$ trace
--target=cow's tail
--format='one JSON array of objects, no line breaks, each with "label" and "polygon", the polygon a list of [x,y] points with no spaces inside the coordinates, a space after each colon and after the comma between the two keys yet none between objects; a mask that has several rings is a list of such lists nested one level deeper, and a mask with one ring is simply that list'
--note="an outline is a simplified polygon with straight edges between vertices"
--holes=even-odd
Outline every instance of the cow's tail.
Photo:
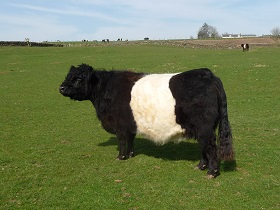
[{"label": "cow's tail", "polygon": [[219,150],[219,156],[221,160],[229,161],[233,161],[234,159],[234,153],[232,139],[232,135],[229,120],[228,121],[227,101],[226,94],[221,81],[219,78],[216,78],[216,84],[218,91],[219,111],[219,115],[220,117],[218,134]]}]

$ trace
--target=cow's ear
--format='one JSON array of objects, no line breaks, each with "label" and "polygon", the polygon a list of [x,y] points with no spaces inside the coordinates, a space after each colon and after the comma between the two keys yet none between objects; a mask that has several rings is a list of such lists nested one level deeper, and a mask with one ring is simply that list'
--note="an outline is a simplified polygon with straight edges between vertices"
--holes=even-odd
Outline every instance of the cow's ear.
[{"label": "cow's ear", "polygon": [[69,71],[77,70],[76,69],[76,67],[72,65],[71,66]]}]

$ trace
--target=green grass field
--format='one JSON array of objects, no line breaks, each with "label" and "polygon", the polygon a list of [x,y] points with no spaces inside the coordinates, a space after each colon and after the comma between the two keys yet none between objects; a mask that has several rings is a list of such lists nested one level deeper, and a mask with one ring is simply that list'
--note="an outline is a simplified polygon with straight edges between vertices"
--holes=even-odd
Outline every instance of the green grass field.
[{"label": "green grass field", "polygon": [[[0,106],[1,110],[0,115],[0,209],[150,209],[227,209],[280,209],[280,141],[280,48],[254,48],[247,52],[241,50],[209,50],[189,49],[167,46],[143,45],[139,46],[38,48],[18,47],[0,47]],[[58,89],[71,65],[77,65],[82,63],[87,63],[97,68],[116,69],[128,69],[139,72],[161,73],[176,72],[202,67],[207,67],[213,70],[222,80],[227,93],[228,101],[229,118],[232,126],[237,165],[236,170],[229,170],[223,163],[220,177],[212,180],[206,179],[206,171],[194,170],[200,159],[198,144],[193,140],[187,140],[178,144],[170,144],[159,147],[138,135],[135,144],[137,156],[126,161],[116,161],[117,151],[117,139],[103,130],[95,115],[95,111],[90,102],[75,102],[59,94]]]}]

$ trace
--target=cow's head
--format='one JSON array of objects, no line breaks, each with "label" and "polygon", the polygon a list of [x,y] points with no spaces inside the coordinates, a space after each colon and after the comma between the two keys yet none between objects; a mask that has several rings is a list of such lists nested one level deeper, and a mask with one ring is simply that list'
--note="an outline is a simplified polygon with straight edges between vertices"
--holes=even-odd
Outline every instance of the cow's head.
[{"label": "cow's head", "polygon": [[74,100],[80,100],[78,101],[86,100],[90,99],[90,98],[92,91],[93,74],[94,72],[92,67],[88,65],[84,64],[82,64],[77,67],[73,66],[71,66],[70,70],[66,77],[64,81],[60,86],[59,90],[61,94]]}]

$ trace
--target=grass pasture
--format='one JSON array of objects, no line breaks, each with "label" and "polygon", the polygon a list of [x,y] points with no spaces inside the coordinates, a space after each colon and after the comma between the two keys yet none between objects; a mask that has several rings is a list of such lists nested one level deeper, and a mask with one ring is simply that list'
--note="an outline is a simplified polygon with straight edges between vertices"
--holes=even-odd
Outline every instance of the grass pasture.
[{"label": "grass pasture", "polygon": [[[280,145],[279,141],[280,131],[280,48],[254,48],[245,53],[241,49],[225,50],[187,49],[181,47],[144,45],[140,46],[69,47],[55,48],[0,47],[0,96],[0,126],[0,209],[156,209],[280,209]],[[97,68],[116,69],[129,69],[134,71],[156,73],[176,72],[201,67],[207,67],[213,70],[222,80],[227,93],[228,101],[229,118],[232,126],[237,165],[236,170],[229,170],[226,164],[222,164],[221,175],[213,180],[206,179],[206,172],[193,170],[199,161],[199,149],[195,141],[189,140],[176,144],[170,144],[159,147],[138,136],[135,142],[136,157],[125,161],[116,161],[117,151],[117,142],[114,136],[107,133],[103,130],[95,115],[95,111],[89,102],[75,102],[58,94],[58,88],[68,71],[69,67],[81,63],[87,63]]]}]

